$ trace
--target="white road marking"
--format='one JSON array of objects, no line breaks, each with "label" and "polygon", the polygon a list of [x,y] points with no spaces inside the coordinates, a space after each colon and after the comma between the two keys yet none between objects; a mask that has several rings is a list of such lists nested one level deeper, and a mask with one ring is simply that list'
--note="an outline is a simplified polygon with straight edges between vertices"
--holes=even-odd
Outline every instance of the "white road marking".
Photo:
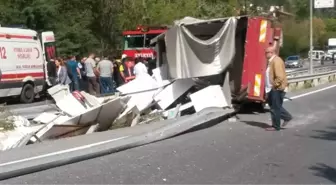
[{"label": "white road marking", "polygon": [[[336,87],[336,85],[331,85],[333,86],[329,86],[324,88],[309,92],[305,93],[295,96],[289,97],[289,98],[293,100],[296,99],[310,95],[318,93],[322,91],[323,91]],[[284,99],[284,102],[289,101],[291,100],[288,99]],[[269,105],[267,104],[264,106],[269,107]]]},{"label": "white road marking", "polygon": [[[293,99],[296,99],[310,95],[318,93],[322,91],[323,91],[336,87],[336,85],[332,85],[324,88],[309,92],[295,96],[289,98]],[[287,99],[283,100],[286,101],[290,101]]]},{"label": "white road marking", "polygon": [[22,159],[5,163],[1,163],[0,166],[1,167],[10,165],[20,163],[29,161],[39,159],[62,154],[76,151],[90,148],[101,145],[112,142],[123,139],[130,137],[128,136],[123,136],[125,137],[121,137],[113,139],[100,142],[90,144],[77,147],[69,149],[59,151],[46,154],[33,157],[27,158]]}]

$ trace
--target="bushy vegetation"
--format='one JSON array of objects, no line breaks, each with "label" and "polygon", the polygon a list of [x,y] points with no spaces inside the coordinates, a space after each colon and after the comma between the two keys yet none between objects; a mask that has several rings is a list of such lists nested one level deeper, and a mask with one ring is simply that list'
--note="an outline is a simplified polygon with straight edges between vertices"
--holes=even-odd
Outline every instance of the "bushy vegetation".
[{"label": "bushy vegetation", "polygon": [[[250,8],[246,11],[250,14],[255,13],[255,7],[263,7],[266,12],[270,5],[276,5],[283,6],[286,11],[295,14],[295,18],[282,20],[281,23],[284,29],[284,47],[281,51],[282,55],[291,55],[300,53],[306,54],[309,47],[309,0],[0,0],[0,24],[4,26],[23,25],[26,27],[39,31],[51,30],[55,32],[57,37],[58,52],[62,55],[73,54],[85,54],[90,51],[96,51],[102,54],[114,52],[121,48],[121,31],[127,29],[135,29],[138,24],[153,25],[171,24],[174,20],[189,16],[200,18],[211,18],[238,15],[238,12],[243,9],[246,4]],[[314,10],[314,46],[321,49],[325,48],[327,38],[332,37],[336,37],[336,9]],[[251,8],[249,4],[255,4]]]}]

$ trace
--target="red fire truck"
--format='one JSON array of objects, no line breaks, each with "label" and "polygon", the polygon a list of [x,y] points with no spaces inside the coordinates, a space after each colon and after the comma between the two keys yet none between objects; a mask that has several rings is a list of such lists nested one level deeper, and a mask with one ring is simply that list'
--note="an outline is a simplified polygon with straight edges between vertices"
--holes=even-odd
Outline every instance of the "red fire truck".
[{"label": "red fire truck", "polygon": [[152,58],[155,56],[155,52],[153,48],[151,47],[150,46],[150,41],[157,36],[165,32],[168,28],[169,27],[159,26],[144,26],[140,25],[138,26],[137,26],[136,30],[127,30],[122,33],[124,38],[123,49],[123,54],[125,54],[129,57],[134,59],[135,57]]}]

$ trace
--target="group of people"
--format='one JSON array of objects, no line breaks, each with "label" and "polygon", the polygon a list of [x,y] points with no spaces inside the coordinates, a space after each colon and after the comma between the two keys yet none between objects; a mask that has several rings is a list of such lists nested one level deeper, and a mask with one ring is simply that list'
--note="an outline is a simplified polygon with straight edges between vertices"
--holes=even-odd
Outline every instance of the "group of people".
[{"label": "group of people", "polygon": [[51,86],[58,84],[69,86],[71,92],[76,90],[85,91],[96,96],[102,94],[111,94],[115,93],[117,87],[122,85],[144,74],[148,74],[151,70],[147,67],[148,61],[140,57],[134,59],[130,58],[123,54],[121,60],[118,60],[114,57],[104,57],[101,59],[92,53],[87,57],[81,58],[73,56],[66,58],[68,59],[59,58],[51,60],[47,63],[47,68],[49,84]]}]

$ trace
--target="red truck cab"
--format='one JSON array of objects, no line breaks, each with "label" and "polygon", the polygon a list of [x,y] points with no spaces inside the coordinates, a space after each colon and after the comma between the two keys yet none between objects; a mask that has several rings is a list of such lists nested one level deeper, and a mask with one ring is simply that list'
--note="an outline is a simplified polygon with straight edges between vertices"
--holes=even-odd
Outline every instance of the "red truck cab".
[{"label": "red truck cab", "polygon": [[123,51],[122,53],[133,59],[137,57],[149,58],[153,58],[155,56],[155,52],[153,48],[150,45],[150,40],[154,38],[163,33],[169,28],[165,27],[153,27],[143,26],[139,25],[141,26],[137,26],[136,30],[127,30],[122,33],[123,35]]}]

